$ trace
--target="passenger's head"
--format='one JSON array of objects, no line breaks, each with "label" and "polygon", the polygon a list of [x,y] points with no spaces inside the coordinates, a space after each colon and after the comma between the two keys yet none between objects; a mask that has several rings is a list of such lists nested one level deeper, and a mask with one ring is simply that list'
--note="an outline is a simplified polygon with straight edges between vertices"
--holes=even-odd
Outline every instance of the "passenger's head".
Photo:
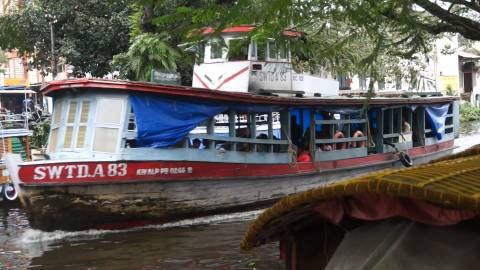
[{"label": "passenger's head", "polygon": [[193,148],[200,148],[201,143],[200,139],[197,138],[193,140],[192,143]]}]

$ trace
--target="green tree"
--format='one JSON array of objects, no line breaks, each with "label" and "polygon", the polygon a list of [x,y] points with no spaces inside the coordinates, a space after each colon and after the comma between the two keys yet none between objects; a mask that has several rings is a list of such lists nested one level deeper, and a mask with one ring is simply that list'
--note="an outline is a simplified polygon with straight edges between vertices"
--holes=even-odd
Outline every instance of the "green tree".
[{"label": "green tree", "polygon": [[[471,40],[480,40],[480,4],[476,1],[450,0],[406,0],[402,1],[390,0],[334,0],[330,1],[316,0],[303,1],[281,0],[197,1],[145,1],[138,1],[144,5],[146,11],[142,25],[150,31],[166,31],[174,36],[189,36],[190,41],[196,38],[189,34],[194,30],[209,26],[220,30],[228,26],[253,23],[258,26],[251,34],[251,38],[261,40],[270,37],[282,39],[281,33],[286,28],[291,28],[305,33],[304,37],[291,43],[296,56],[297,66],[315,69],[321,66],[333,72],[347,72],[362,73],[380,80],[386,73],[396,73],[403,69],[412,75],[411,66],[400,63],[399,59],[418,61],[419,53],[427,54],[435,36],[444,33],[457,33]],[[171,38],[175,42],[179,38]]]},{"label": "green tree", "polygon": [[[123,53],[115,56],[111,68],[119,72],[119,77],[125,79],[135,79],[144,80],[148,78],[152,68],[167,70],[175,67],[180,74],[184,85],[191,85],[192,68],[195,60],[195,56],[178,48],[178,45],[187,42],[198,40],[198,37],[192,36],[191,31],[196,29],[200,25],[207,25],[216,18],[209,16],[215,14],[220,9],[225,10],[233,5],[234,1],[188,0],[167,0],[163,1],[149,0],[139,0],[135,6],[135,11],[131,14],[132,29],[131,33],[132,43],[128,53]],[[154,43],[158,45],[149,50],[144,50],[141,54],[138,49],[147,47]],[[139,64],[135,69],[132,64]]]},{"label": "green tree", "polygon": [[127,53],[123,53],[115,56],[112,62],[113,67],[120,71],[120,78],[134,79],[142,81],[149,81],[153,69],[172,71],[176,70],[176,60],[179,54],[167,44],[168,36],[163,33],[158,34],[152,33],[145,33],[135,37],[134,40]]},{"label": "green tree", "polygon": [[0,47],[9,50],[18,50],[21,55],[28,55],[31,59],[31,67],[47,72],[51,72],[50,28],[49,23],[53,24],[55,56],[57,64],[60,60],[74,67],[74,76],[84,76],[87,72],[96,77],[100,77],[110,72],[110,62],[113,56],[128,49],[131,26],[129,18],[131,11],[129,0],[110,1],[94,0],[77,1],[73,0],[54,1],[50,0],[27,1],[22,8],[14,12],[8,13],[0,17]]}]

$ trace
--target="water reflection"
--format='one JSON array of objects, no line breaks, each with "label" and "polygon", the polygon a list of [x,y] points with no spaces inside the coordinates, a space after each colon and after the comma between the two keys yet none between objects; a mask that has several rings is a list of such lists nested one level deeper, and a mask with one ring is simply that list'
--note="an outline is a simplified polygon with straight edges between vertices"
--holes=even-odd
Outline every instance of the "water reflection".
[{"label": "water reflection", "polygon": [[58,269],[64,267],[71,269],[251,269],[255,267],[262,269],[281,269],[281,264],[278,260],[278,251],[275,245],[254,253],[243,253],[239,251],[238,243],[246,225],[243,221],[225,224],[205,225],[157,231],[142,231],[107,235],[97,240],[83,240],[63,242],[55,248],[45,252],[42,256],[33,258],[32,265],[39,265],[43,269]]},{"label": "water reflection", "polygon": [[7,233],[1,234],[4,251],[2,249],[0,269],[159,269],[283,269],[283,265],[278,256],[278,247],[275,243],[249,253],[240,251],[239,243],[249,221],[259,213],[253,212],[223,215],[134,229],[127,231],[101,231],[95,230],[76,232],[43,232],[30,229],[24,215],[16,208],[3,209],[1,213],[3,228],[9,228]]}]

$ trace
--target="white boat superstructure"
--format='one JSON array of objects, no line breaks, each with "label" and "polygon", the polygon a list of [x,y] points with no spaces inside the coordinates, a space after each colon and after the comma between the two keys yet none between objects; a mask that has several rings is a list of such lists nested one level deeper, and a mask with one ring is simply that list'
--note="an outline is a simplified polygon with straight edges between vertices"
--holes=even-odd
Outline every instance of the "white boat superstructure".
[{"label": "white boat superstructure", "polygon": [[[284,96],[293,96],[297,95],[308,96],[339,96],[339,82],[326,72],[323,77],[319,77],[304,73],[297,73],[293,68],[288,39],[281,43],[272,39],[263,42],[255,41],[248,39],[247,34],[256,27],[247,25],[224,29],[219,37],[210,35],[204,42],[199,45],[197,50],[199,63],[194,66],[193,87],[203,88],[226,91],[243,92],[250,92],[264,94],[272,94]],[[301,33],[293,31],[284,31],[284,36],[288,38],[298,37]],[[213,29],[205,29],[204,34],[211,34]]]}]

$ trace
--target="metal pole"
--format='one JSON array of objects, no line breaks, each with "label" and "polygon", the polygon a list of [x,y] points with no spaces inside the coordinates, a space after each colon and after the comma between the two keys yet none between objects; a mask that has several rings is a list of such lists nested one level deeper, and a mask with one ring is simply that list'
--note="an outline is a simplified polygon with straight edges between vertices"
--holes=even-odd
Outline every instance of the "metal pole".
[{"label": "metal pole", "polygon": [[50,26],[50,30],[51,44],[51,55],[52,59],[51,62],[51,66],[53,79],[54,81],[57,75],[57,67],[55,59],[54,42],[54,41],[53,22],[51,21],[49,22]]}]

